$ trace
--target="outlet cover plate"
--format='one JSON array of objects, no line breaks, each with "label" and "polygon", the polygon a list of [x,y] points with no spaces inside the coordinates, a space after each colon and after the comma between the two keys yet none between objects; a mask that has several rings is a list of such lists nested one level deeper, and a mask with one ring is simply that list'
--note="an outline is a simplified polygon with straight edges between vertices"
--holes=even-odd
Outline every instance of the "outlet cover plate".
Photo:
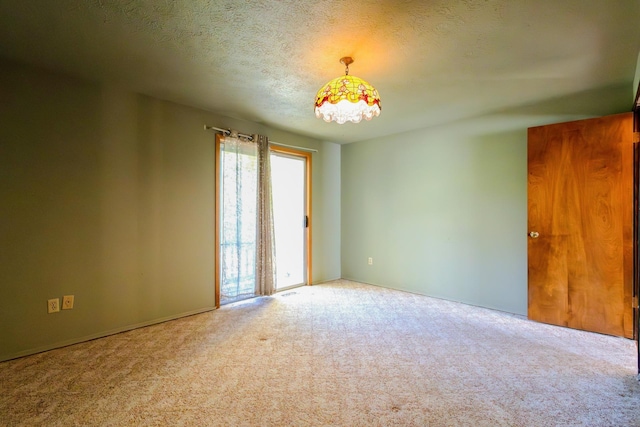
[{"label": "outlet cover plate", "polygon": [[69,309],[73,309],[74,303],[74,295],[65,295],[63,298],[62,305],[62,309],[65,310]]},{"label": "outlet cover plate", "polygon": [[49,299],[47,304],[48,308],[48,313],[52,313],[59,312],[60,310],[60,306],[59,302],[60,302],[59,298],[55,298],[53,299]]}]

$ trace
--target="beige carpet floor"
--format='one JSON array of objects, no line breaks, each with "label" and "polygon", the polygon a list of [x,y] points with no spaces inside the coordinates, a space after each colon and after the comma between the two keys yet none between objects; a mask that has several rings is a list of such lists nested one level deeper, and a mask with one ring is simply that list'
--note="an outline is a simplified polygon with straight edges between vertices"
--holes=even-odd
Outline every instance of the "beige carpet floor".
[{"label": "beige carpet floor", "polygon": [[347,281],[338,281],[326,284],[299,288],[276,295],[226,306],[221,309],[11,361],[0,363],[0,426],[470,426],[640,426],[640,384],[636,378],[636,350],[634,341],[534,323],[515,315]]}]

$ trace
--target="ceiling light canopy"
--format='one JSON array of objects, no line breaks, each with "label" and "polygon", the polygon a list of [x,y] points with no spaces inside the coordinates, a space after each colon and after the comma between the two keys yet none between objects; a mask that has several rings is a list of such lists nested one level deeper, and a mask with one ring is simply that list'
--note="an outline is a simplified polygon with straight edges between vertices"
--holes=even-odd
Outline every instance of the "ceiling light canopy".
[{"label": "ceiling light canopy", "polygon": [[381,110],[379,94],[376,89],[367,82],[357,77],[349,75],[349,65],[355,61],[350,57],[342,57],[339,62],[345,65],[345,74],[328,82],[317,92],[315,106],[316,117],[321,118],[327,122],[336,121],[339,125],[349,121],[357,123],[363,119],[370,120],[375,116],[379,116]]}]

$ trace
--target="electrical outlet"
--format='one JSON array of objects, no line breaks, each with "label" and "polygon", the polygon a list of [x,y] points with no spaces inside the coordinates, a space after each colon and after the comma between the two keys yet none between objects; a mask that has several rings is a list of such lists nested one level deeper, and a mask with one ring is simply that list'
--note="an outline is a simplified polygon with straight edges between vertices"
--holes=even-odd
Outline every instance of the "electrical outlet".
[{"label": "electrical outlet", "polygon": [[58,312],[60,311],[59,298],[55,298],[53,299],[49,299],[48,302],[48,313],[53,313]]},{"label": "electrical outlet", "polygon": [[66,295],[63,297],[62,304],[62,309],[65,310],[69,309],[73,309],[74,303],[74,295]]},{"label": "electrical outlet", "polygon": [[368,265],[372,265],[373,263],[373,259],[374,258],[370,257],[368,259]]}]

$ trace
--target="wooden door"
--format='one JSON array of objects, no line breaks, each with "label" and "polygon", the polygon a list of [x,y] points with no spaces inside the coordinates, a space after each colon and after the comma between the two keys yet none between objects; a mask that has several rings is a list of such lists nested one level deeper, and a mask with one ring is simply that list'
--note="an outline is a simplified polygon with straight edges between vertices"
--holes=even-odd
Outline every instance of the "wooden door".
[{"label": "wooden door", "polygon": [[632,302],[633,281],[633,134],[632,112],[599,118],[530,128],[528,132],[528,303],[528,317],[533,320],[578,329],[631,338],[634,332]]}]

